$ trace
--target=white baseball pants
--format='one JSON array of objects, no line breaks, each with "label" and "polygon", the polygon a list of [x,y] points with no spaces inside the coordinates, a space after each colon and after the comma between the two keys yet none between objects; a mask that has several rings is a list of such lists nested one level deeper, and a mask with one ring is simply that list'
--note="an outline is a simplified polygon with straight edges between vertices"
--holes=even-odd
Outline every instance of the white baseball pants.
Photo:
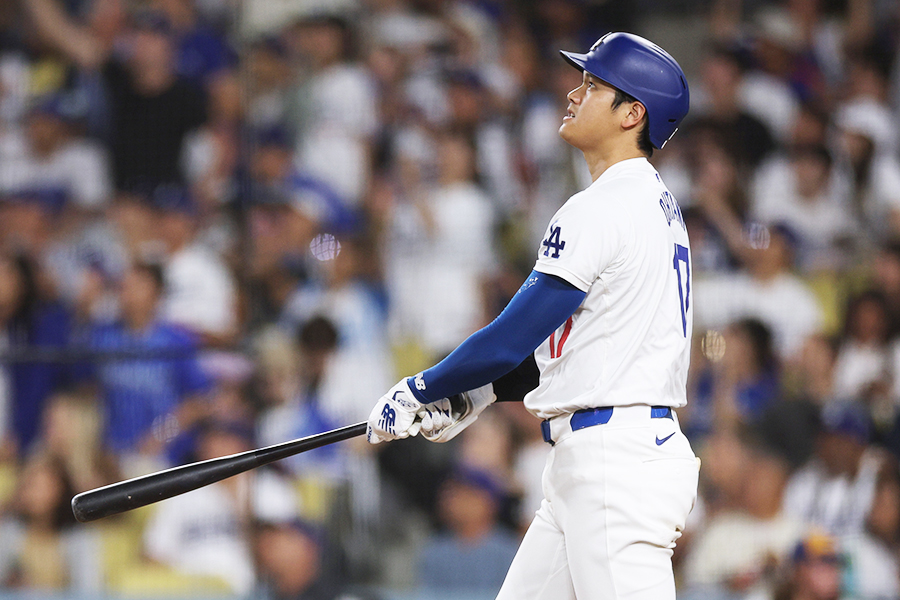
[{"label": "white baseball pants", "polygon": [[550,422],[560,434],[548,457],[542,480],[544,500],[523,540],[497,598],[501,600],[675,600],[675,591],[671,555],[696,497],[699,466],[688,441],[673,418],[650,418],[650,406],[616,407],[609,422],[576,431],[560,429],[559,423],[568,424],[568,415]]}]

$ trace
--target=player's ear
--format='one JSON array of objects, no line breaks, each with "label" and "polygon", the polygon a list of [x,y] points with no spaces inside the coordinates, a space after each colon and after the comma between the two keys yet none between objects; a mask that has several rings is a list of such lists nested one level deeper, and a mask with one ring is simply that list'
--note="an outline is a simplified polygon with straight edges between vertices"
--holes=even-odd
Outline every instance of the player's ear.
[{"label": "player's ear", "polygon": [[646,107],[640,102],[635,101],[630,103],[627,111],[623,117],[622,127],[625,129],[630,129],[640,124],[646,114]]}]

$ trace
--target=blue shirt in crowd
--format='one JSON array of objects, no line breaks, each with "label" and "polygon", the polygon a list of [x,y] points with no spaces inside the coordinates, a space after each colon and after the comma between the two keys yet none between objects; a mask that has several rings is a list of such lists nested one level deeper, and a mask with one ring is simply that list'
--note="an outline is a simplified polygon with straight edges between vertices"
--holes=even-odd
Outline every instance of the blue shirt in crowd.
[{"label": "blue shirt in crowd", "polygon": [[[13,362],[8,369],[12,390],[10,426],[21,450],[26,451],[36,439],[40,430],[42,415],[47,398],[58,389],[69,383],[69,371],[65,365],[52,361]],[[60,303],[39,304],[22,322],[17,322],[9,328],[9,344],[12,349],[19,347],[35,347],[39,349],[61,349],[68,344],[71,327],[71,316]]]},{"label": "blue shirt in crowd", "polygon": [[499,591],[511,563],[517,551],[519,543],[515,536],[499,528],[496,528],[474,544],[448,534],[439,535],[426,544],[419,556],[418,577],[423,586],[431,590],[440,590],[446,592],[468,591],[474,593],[495,593]]},{"label": "blue shirt in crowd", "polygon": [[187,331],[172,325],[156,322],[140,333],[133,332],[121,323],[99,326],[91,333],[91,347],[98,351],[122,351],[145,352],[150,355],[118,360],[102,360],[95,363],[94,374],[101,388],[106,414],[106,443],[111,450],[119,452],[133,450],[156,423],[161,424],[166,415],[174,411],[181,402],[189,397],[209,390],[211,383],[197,362],[195,340]]}]

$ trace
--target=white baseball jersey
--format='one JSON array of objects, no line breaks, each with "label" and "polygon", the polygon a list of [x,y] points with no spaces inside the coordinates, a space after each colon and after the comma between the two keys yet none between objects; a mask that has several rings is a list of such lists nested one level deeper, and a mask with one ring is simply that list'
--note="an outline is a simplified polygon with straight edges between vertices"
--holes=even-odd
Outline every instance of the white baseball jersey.
[{"label": "white baseball jersey", "polygon": [[692,326],[691,266],[688,238],[680,208],[654,168],[642,157],[613,164],[591,186],[571,197],[555,214],[540,246],[534,270],[561,278],[587,294],[582,304],[567,321],[535,350],[535,358],[541,374],[539,386],[525,397],[525,406],[542,420],[584,408],[641,404],[680,407],[686,404],[686,387]]}]

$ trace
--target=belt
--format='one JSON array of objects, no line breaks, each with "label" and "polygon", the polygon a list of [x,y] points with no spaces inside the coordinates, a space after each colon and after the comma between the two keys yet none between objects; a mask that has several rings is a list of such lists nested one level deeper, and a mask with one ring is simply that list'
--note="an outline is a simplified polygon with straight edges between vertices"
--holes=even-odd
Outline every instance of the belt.
[{"label": "belt", "polygon": [[[615,407],[600,407],[596,408],[581,409],[571,414],[569,418],[569,424],[572,432],[582,429],[597,425],[606,424],[611,420]],[[674,419],[672,408],[663,406],[651,406],[649,415],[651,419],[665,418]],[[546,419],[541,422],[541,428],[544,441],[551,445],[555,445],[551,431],[550,419]],[[566,418],[562,414],[559,418]],[[626,407],[630,409],[637,407]]]}]

